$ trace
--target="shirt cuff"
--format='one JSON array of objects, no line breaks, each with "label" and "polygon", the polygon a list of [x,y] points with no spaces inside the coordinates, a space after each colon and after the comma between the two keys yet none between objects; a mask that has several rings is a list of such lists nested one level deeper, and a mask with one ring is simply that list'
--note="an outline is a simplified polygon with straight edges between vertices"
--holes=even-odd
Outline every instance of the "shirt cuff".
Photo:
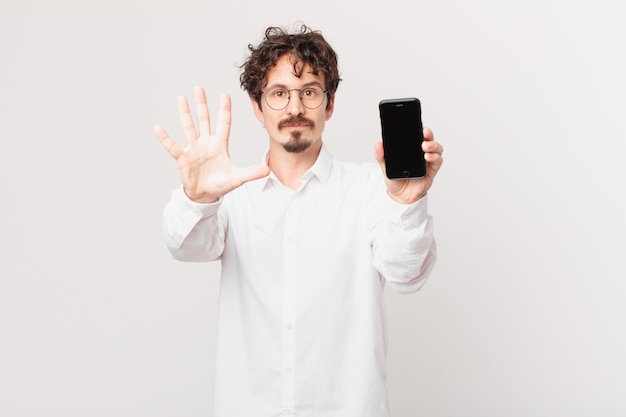
[{"label": "shirt cuff", "polygon": [[182,203],[189,208],[193,209],[199,212],[202,216],[202,218],[209,217],[213,215],[217,214],[218,210],[221,205],[223,199],[221,196],[215,203],[199,203],[192,200],[188,197],[184,191],[182,184],[181,187],[174,190],[172,194],[172,198],[177,200]]},{"label": "shirt cuff", "polygon": [[428,217],[427,204],[427,194],[415,202],[410,204],[403,204],[396,201],[387,195],[387,202],[394,215],[401,219],[402,223],[410,222],[411,223],[420,223]]}]

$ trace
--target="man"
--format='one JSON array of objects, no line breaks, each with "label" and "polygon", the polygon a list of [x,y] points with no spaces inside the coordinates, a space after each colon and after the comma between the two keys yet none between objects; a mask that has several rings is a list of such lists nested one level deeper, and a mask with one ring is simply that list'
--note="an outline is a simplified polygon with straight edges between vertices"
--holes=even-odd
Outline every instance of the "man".
[{"label": "man", "polygon": [[442,162],[442,148],[424,128],[427,175],[419,179],[387,180],[381,142],[375,145],[376,164],[354,164],[333,159],[322,140],[323,127],[333,114],[336,90],[340,80],[336,54],[320,33],[303,26],[299,33],[289,33],[279,28],[268,28],[263,41],[257,47],[249,46],[250,55],[242,66],[241,85],[248,92],[256,119],[264,125],[270,140],[265,164],[243,168],[233,166],[228,155],[231,104],[229,96],[223,95],[215,133],[211,129],[204,90],[197,86],[194,91],[198,122],[197,130],[184,96],[177,101],[187,145],[183,150],[161,127],[155,126],[155,134],[179,165],[182,187],[174,192],[164,211],[165,243],[174,258],[186,261],[221,261],[222,271],[217,333],[214,408],[216,417],[256,417],[284,415],[350,417],[388,417],[385,358],[387,345],[386,315],[383,291],[385,284],[404,294],[419,290],[434,265],[436,254],[431,218],[427,213],[426,194]]}]

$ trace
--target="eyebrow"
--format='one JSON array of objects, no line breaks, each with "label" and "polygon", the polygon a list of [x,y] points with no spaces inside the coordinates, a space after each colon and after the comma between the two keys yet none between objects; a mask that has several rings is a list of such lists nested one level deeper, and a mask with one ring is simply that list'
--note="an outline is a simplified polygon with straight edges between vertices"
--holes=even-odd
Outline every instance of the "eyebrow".
[{"label": "eyebrow", "polygon": [[[316,81],[312,81],[307,83],[306,83],[300,87],[295,89],[301,89],[312,86],[317,86],[323,89],[324,89],[320,82]],[[286,90],[291,90],[286,85],[282,84],[273,84],[268,86],[263,90],[267,91],[271,89],[282,88]]]}]

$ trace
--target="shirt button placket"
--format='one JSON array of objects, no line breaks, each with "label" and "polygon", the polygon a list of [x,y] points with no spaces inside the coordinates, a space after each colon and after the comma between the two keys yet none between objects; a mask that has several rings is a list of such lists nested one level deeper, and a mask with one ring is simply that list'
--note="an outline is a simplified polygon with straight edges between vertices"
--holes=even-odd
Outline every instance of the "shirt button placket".
[{"label": "shirt button placket", "polygon": [[297,198],[294,193],[291,198],[284,222],[283,251],[284,266],[283,273],[283,386],[283,406],[285,415],[293,415],[295,403],[295,375],[293,371],[295,367],[296,332],[295,310],[296,302],[297,247],[296,231],[298,210],[294,208],[294,203]]}]

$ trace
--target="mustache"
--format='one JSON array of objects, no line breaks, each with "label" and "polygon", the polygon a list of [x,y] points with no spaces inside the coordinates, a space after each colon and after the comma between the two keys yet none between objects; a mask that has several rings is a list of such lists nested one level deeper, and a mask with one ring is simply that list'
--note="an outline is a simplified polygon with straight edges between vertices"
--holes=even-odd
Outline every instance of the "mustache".
[{"label": "mustache", "polygon": [[293,116],[283,120],[279,122],[278,127],[280,129],[286,127],[304,124],[308,125],[311,129],[312,128],[316,127],[314,121],[303,116],[299,115],[295,116]]}]

